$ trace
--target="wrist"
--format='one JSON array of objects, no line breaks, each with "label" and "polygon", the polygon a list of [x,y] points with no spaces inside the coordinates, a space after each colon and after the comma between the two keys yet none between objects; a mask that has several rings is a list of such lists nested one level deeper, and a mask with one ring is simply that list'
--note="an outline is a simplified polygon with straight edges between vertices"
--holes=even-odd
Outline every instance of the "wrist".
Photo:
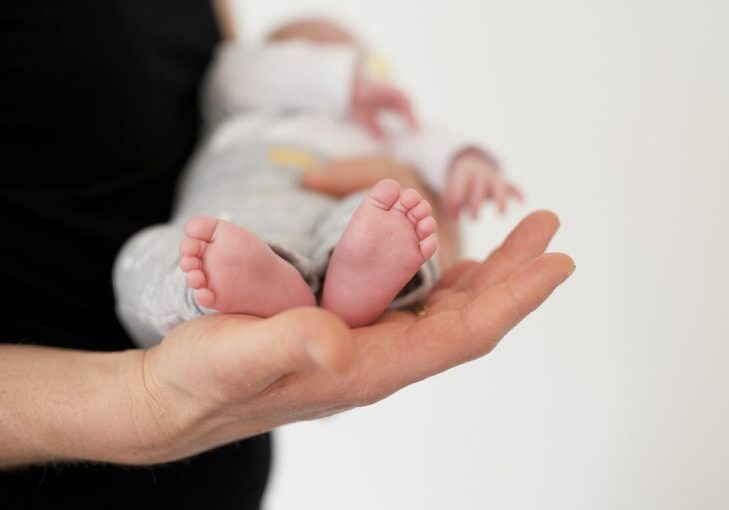
[{"label": "wrist", "polygon": [[457,165],[474,162],[477,163],[484,163],[495,171],[500,170],[500,164],[496,158],[488,151],[480,147],[472,145],[464,147],[456,152],[451,161],[450,170],[452,171]]},{"label": "wrist", "polygon": [[49,422],[49,426],[42,431],[46,437],[43,443],[51,446],[46,455],[53,459],[95,461],[135,465],[150,464],[164,461],[175,429],[174,420],[169,419],[170,412],[166,410],[155,396],[144,376],[145,357],[148,350],[129,350],[115,353],[84,353],[84,373],[80,374],[77,387],[78,411],[72,413],[63,420]]},{"label": "wrist", "polygon": [[41,420],[35,430],[37,448],[32,456],[23,461],[28,463],[55,461],[94,461],[133,465],[142,465],[166,462],[183,456],[177,453],[185,437],[184,431],[191,428],[192,419],[185,419],[190,413],[170,391],[159,386],[147,372],[146,363],[150,350],[137,349],[110,353],[76,352],[69,368],[75,373],[66,374],[63,383],[57,383],[51,397],[57,405],[49,410],[48,419]]},{"label": "wrist", "polygon": [[165,378],[159,374],[166,373],[167,358],[161,354],[161,346],[146,350],[128,351],[124,354],[129,358],[120,363],[121,388],[125,388],[117,397],[127,410],[125,414],[126,418],[120,434],[127,439],[119,442],[118,449],[110,461],[126,464],[154,464],[177,460],[200,452],[211,446],[208,439],[217,425],[214,418],[217,405],[214,399],[204,398],[188,391],[184,384],[191,381],[180,381],[175,378]]},{"label": "wrist", "polygon": [[[0,392],[0,464],[5,466],[79,460],[119,462],[135,456],[127,453],[135,443],[136,431],[132,417],[138,414],[132,406],[132,380],[128,375],[140,366],[141,351],[129,351],[114,353],[89,352],[30,346],[4,346],[0,358],[0,386],[6,391]],[[136,456],[140,456],[141,449],[137,448]]]}]

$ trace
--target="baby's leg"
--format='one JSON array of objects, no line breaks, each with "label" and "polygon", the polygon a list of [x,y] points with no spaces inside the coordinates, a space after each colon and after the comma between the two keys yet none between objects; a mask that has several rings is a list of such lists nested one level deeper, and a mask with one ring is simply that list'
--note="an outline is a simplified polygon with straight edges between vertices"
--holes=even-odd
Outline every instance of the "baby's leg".
[{"label": "baby's leg", "polygon": [[325,279],[321,305],[339,315],[351,326],[359,326],[371,323],[381,315],[401,290],[413,277],[422,265],[431,258],[436,249],[435,222],[431,215],[431,207],[414,189],[403,190],[396,181],[386,179],[377,184],[359,206],[331,257]]},{"label": "baby's leg", "polygon": [[113,282],[117,315],[128,333],[139,347],[152,347],[176,325],[201,315],[204,311],[196,304],[191,290],[186,286],[184,273],[179,270],[177,248],[183,236],[181,225],[176,224],[165,224],[148,227],[136,234],[125,243],[116,259],[113,274]]},{"label": "baby's leg", "polygon": [[267,317],[289,308],[316,304],[313,293],[296,268],[275,253],[268,244],[251,232],[235,224],[216,218],[204,216],[196,216],[187,221],[185,228],[185,237],[180,244],[180,268],[187,273],[187,284],[195,290],[195,299],[201,306],[227,313],[239,313]]}]

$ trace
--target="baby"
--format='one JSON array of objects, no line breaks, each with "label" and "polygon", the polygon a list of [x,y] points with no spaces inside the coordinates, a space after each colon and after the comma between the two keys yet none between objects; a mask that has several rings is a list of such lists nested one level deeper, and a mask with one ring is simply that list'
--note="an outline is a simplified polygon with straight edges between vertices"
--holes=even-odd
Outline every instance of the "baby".
[{"label": "baby", "polygon": [[413,189],[403,190],[398,183],[387,178],[368,191],[337,199],[304,189],[300,183],[302,170],[340,159],[385,152],[418,168],[424,181],[456,211],[469,204],[473,212],[480,202],[502,192],[501,197],[518,192],[497,170],[495,162],[477,145],[448,137],[429,129],[414,129],[372,134],[380,126],[352,108],[352,92],[362,95],[389,93],[396,90],[361,77],[363,50],[351,34],[331,22],[313,20],[290,23],[278,29],[261,48],[250,50],[228,43],[220,48],[203,90],[203,108],[208,130],[204,142],[189,163],[182,178],[172,223],[150,227],[130,238],[119,254],[113,271],[118,315],[137,344],[146,347],[158,342],[175,325],[205,313],[219,312],[269,316],[289,308],[317,304],[335,313],[352,327],[373,323],[386,309],[407,306],[426,296],[437,282],[435,223],[430,204]]}]

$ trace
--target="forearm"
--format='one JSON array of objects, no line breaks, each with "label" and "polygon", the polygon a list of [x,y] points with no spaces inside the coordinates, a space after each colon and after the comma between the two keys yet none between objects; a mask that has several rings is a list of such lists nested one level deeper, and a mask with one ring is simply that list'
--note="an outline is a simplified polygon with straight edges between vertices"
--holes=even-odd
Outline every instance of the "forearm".
[{"label": "forearm", "polygon": [[31,346],[1,345],[0,350],[0,467],[65,460],[87,460],[138,464],[152,461],[158,447],[147,439],[154,413],[145,411],[143,366],[144,351],[138,350],[110,353],[89,352]]}]

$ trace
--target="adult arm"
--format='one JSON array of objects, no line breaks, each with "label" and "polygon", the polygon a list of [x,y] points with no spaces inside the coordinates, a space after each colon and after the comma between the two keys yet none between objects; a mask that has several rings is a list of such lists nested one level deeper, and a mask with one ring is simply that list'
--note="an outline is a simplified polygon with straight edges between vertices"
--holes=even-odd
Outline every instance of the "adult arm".
[{"label": "adult arm", "polygon": [[429,298],[426,311],[419,316],[393,311],[371,326],[350,330],[332,314],[317,308],[295,309],[265,320],[233,315],[209,315],[186,323],[173,330],[160,345],[146,351],[134,350],[117,353],[91,353],[24,346],[1,346],[0,353],[0,466],[74,459],[133,464],[148,464],[178,459],[292,422],[320,417],[376,402],[407,385],[490,352],[512,327],[539,306],[575,267],[567,255],[542,253],[559,225],[553,213],[541,212],[529,215],[485,262],[462,261],[446,272],[439,288]]},{"label": "adult arm", "polygon": [[144,381],[142,371],[144,351],[139,350],[111,353],[90,352],[25,345],[0,345],[0,466],[53,461],[67,459],[103,460],[132,463],[148,457],[150,452],[137,432],[145,430],[144,421],[150,416],[143,409],[146,399],[137,384]]}]

